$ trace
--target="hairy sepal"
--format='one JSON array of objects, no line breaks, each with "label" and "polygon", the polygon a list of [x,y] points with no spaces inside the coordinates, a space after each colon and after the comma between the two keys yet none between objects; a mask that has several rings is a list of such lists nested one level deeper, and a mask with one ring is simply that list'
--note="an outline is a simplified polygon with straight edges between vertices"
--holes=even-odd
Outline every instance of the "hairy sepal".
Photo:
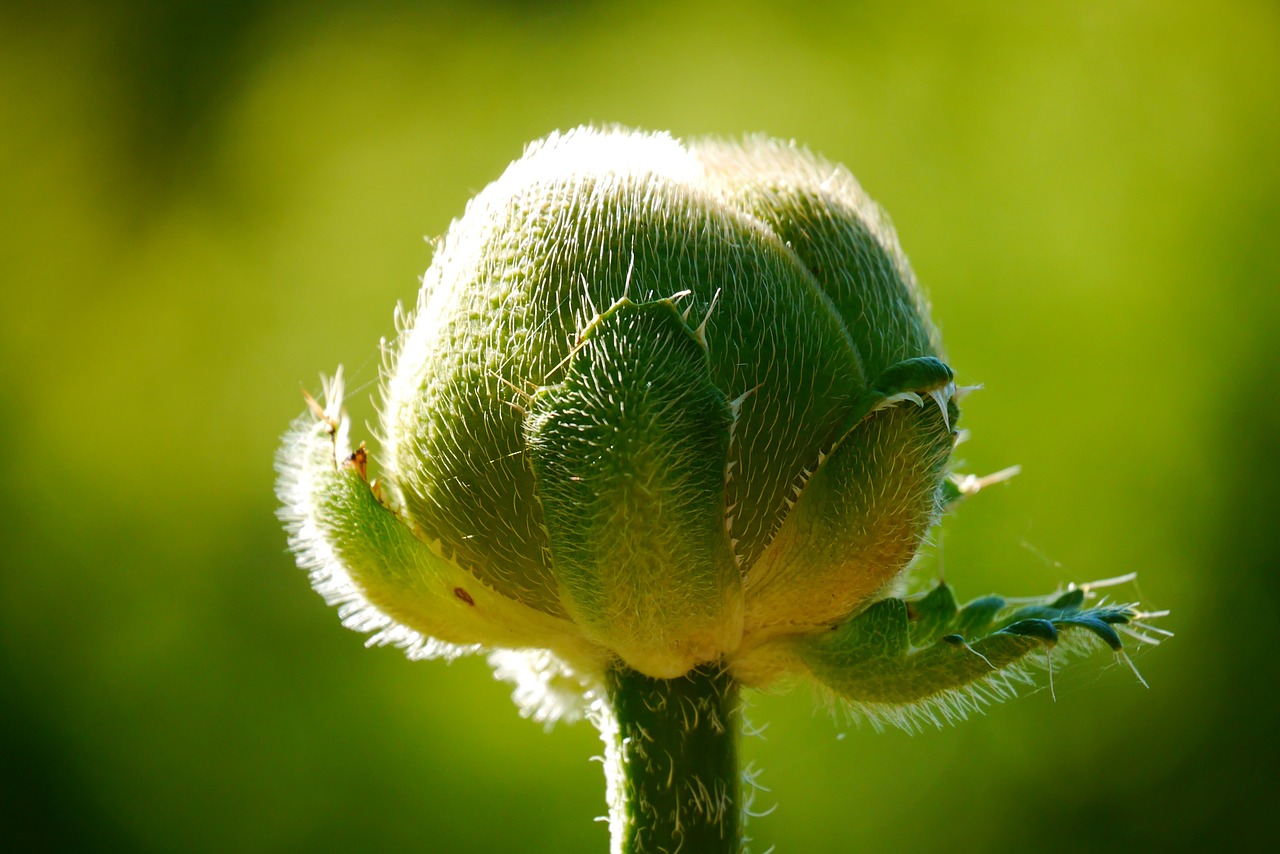
[{"label": "hairy sepal", "polygon": [[636,670],[657,678],[674,678],[735,648],[741,635],[742,587],[724,523],[725,462],[733,413],[712,379],[701,333],[688,328],[671,301],[637,304],[624,297],[583,330],[577,348],[568,356],[563,382],[540,389],[532,399],[526,431],[562,600],[574,619],[593,640],[610,649]]},{"label": "hairy sepal", "polygon": [[794,144],[755,136],[740,142],[701,139],[690,146],[707,170],[707,181],[724,195],[728,203],[761,219],[787,244],[821,287],[843,321],[861,358],[868,380],[898,361],[919,357],[943,355],[938,334],[928,319],[930,311],[887,215],[872,201],[847,169],[816,156]]},{"label": "hairy sepal", "polygon": [[959,608],[949,586],[942,582],[922,597],[881,599],[853,618],[817,634],[778,638],[736,663],[733,670],[746,684],[765,685],[778,673],[803,671],[851,712],[878,727],[888,722],[910,731],[929,721],[937,725],[959,720],[989,704],[1017,695],[1019,685],[1034,686],[1031,669],[1064,663],[1070,655],[1086,653],[1104,646],[1125,657],[1121,631],[1150,644],[1170,634],[1137,622],[1144,616],[1134,605],[1086,604],[1093,595],[1086,587],[1071,587],[1065,592],[1014,607],[998,596],[982,597]]},{"label": "hairy sepal", "polygon": [[953,443],[952,425],[959,413],[951,399],[953,372],[936,357],[919,357],[892,366],[865,392],[852,413],[850,429],[834,449],[820,459],[813,474],[796,487],[791,509],[772,543],[746,577],[748,645],[762,643],[772,636],[809,629],[818,630],[847,617],[892,584],[914,556],[940,511],[939,490]]},{"label": "hairy sepal", "polygon": [[366,479],[367,455],[362,447],[353,452],[348,443],[349,421],[341,409],[342,387],[340,375],[326,386],[327,407],[303,415],[290,426],[277,457],[279,510],[300,565],[309,572],[313,586],[330,604],[339,605],[345,626],[374,634],[370,643],[403,646],[412,658],[451,657],[488,647],[544,647],[578,663],[603,658],[568,621],[551,617],[501,595],[424,543],[397,513],[381,502]]}]

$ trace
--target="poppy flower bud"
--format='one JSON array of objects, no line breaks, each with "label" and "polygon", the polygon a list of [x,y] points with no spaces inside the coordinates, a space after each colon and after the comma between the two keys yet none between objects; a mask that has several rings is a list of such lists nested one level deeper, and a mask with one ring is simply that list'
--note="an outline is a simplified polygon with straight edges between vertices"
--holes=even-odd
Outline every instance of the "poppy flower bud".
[{"label": "poppy flower bud", "polygon": [[[345,623],[424,657],[480,650],[514,651],[536,667],[544,684],[589,686],[619,664],[654,679],[672,679],[709,664],[723,665],[741,684],[764,685],[785,674],[808,675],[856,702],[911,703],[979,678],[967,640],[944,643],[908,688],[883,689],[848,652],[869,635],[850,624],[891,591],[954,491],[946,473],[959,413],[954,380],[919,288],[888,221],[845,169],[775,139],[681,142],[666,135],[582,128],[537,142],[474,199],[445,235],[387,360],[377,487],[367,482],[367,451],[349,447],[340,378],[328,384],[325,406],[295,422],[280,453],[280,496],[293,547],[321,593],[342,607]],[[1013,632],[1008,661],[1048,643],[1047,632]],[[958,609],[938,606],[937,626],[951,626]],[[906,633],[889,614],[885,638]],[[504,670],[514,660],[508,651],[494,660]],[[983,627],[1002,630],[994,612]]]}]

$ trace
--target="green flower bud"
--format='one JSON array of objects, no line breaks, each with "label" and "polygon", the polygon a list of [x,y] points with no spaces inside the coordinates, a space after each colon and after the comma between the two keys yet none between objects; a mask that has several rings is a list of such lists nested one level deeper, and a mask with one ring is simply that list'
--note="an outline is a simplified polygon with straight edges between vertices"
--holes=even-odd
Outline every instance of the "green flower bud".
[{"label": "green flower bud", "polygon": [[[888,221],[847,171],[790,144],[764,139],[683,143],[665,135],[580,128],[536,143],[475,199],[443,239],[388,363],[378,486],[366,482],[366,452],[349,448],[340,378],[326,389],[326,406],[294,423],[280,456],[280,492],[293,547],[321,593],[342,607],[346,624],[425,656],[494,649],[503,676],[531,664],[527,703],[540,714],[554,714],[562,698],[590,687],[619,662],[646,676],[671,680],[709,663],[723,664],[743,684],[761,686],[788,674],[812,676],[828,686],[863,685],[844,671],[851,621],[891,591],[954,490],[945,475],[958,414],[954,383],[923,297]],[[981,677],[968,657],[963,671],[937,681],[937,691]],[[1018,633],[1016,655],[1049,639]],[[935,666],[954,653],[940,645]]]}]

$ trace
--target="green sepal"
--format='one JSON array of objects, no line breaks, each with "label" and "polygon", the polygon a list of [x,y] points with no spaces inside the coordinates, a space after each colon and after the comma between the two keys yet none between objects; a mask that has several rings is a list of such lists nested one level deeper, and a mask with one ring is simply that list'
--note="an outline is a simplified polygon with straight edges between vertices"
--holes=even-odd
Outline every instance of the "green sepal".
[{"label": "green sepal", "polygon": [[704,165],[706,180],[721,187],[722,193],[773,230],[821,287],[835,310],[841,317],[863,361],[868,380],[901,359],[942,353],[937,333],[928,319],[929,309],[889,221],[846,169],[823,160],[792,144],[757,138],[738,143],[702,139],[690,146]]},{"label": "green sepal", "polygon": [[999,614],[1006,606],[1005,600],[998,596],[987,596],[971,601],[960,610],[951,626],[951,630],[965,637],[972,637],[982,633],[991,627]]},{"label": "green sepal", "polygon": [[834,629],[828,643],[830,649],[843,651],[837,654],[851,654],[854,658],[871,659],[900,658],[910,650],[909,620],[905,602],[900,599],[884,599],[870,606],[857,617]]},{"label": "green sepal", "polygon": [[1011,625],[1006,626],[1006,630],[1022,623],[1035,622],[1046,622],[1058,626],[1068,626],[1085,629],[1107,644],[1112,649],[1119,652],[1123,647],[1122,641],[1113,626],[1129,624],[1134,616],[1132,609],[1126,606],[1103,606],[1081,610],[1085,598],[1083,589],[1076,588],[1064,594],[1048,605],[1033,605],[1020,608],[1006,619],[1016,621]]},{"label": "green sepal", "polygon": [[484,646],[504,648],[545,647],[580,666],[598,661],[602,656],[569,621],[550,616],[502,595],[424,541],[400,514],[389,507],[366,479],[367,454],[362,445],[353,452],[347,445],[348,419],[340,408],[341,382],[335,378],[328,393],[330,407],[321,413],[318,408],[294,421],[276,461],[281,473],[277,488],[292,547],[301,565],[310,571],[313,586],[330,603],[341,607],[345,626],[374,633],[370,643],[404,646],[412,657],[451,657]]},{"label": "green sepal", "polygon": [[939,358],[932,356],[919,356],[898,362],[885,369],[873,382],[871,386],[885,396],[903,392],[938,387],[954,380],[954,371]]},{"label": "green sepal", "polygon": [[[876,721],[887,719],[911,729],[920,716],[934,719],[959,717],[983,704],[1013,694],[1012,681],[1030,682],[1027,666],[1045,662],[1032,654],[1056,647],[1082,652],[1100,641],[1119,653],[1124,647],[1114,626],[1132,623],[1140,616],[1133,606],[1105,604],[1089,606],[1087,590],[1078,587],[1030,605],[1012,606],[998,596],[986,596],[958,608],[950,587],[941,582],[924,595],[907,599],[890,598],[878,601],[854,617],[824,632],[778,639],[761,650],[761,657],[778,656],[785,646],[821,686]],[[752,672],[748,661],[743,672]]]},{"label": "green sepal", "polygon": [[934,640],[949,630],[958,609],[956,601],[949,585],[941,581],[923,597],[906,602],[910,624],[910,640],[913,645],[920,646]]},{"label": "green sepal", "polygon": [[913,400],[920,405],[924,405],[921,395],[933,395],[944,415],[944,420],[949,430],[959,415],[958,408],[952,399],[954,392],[954,372],[945,362],[933,356],[921,356],[900,361],[888,367],[876,377],[858,399],[847,418],[845,429],[850,432],[864,419],[876,410],[902,400]]},{"label": "green sepal", "polygon": [[1055,645],[1058,640],[1058,633],[1053,623],[1047,620],[1039,619],[1029,619],[1016,622],[1001,631],[1010,634],[1039,638],[1048,645]]},{"label": "green sepal", "polygon": [[786,633],[805,627],[817,628],[845,618],[893,580],[916,553],[927,531],[937,519],[939,486],[954,442],[951,425],[959,412],[951,398],[953,371],[937,358],[927,356],[900,361],[883,372],[852,408],[846,433],[795,491],[795,502],[761,559],[747,571],[747,632]]},{"label": "green sepal", "polygon": [[585,633],[635,669],[653,678],[676,678],[702,662],[716,659],[737,645],[743,628],[741,576],[734,562],[725,523],[725,465],[733,414],[723,394],[712,382],[703,331],[690,328],[669,299],[638,304],[624,297],[588,324],[565,364],[562,382],[541,388],[530,401],[526,430],[528,453],[537,483],[562,603]]},{"label": "green sepal", "polygon": [[1049,607],[1058,609],[1075,608],[1081,607],[1085,600],[1085,591],[1081,588],[1075,587],[1062,594],[1051,603]]},{"label": "green sepal", "polygon": [[921,647],[911,645],[911,622],[904,600],[888,598],[873,605],[854,618],[824,634],[795,641],[798,656],[818,682],[843,699],[858,703],[897,706],[918,703],[945,691],[961,688],[1013,663],[1033,651],[1043,648],[1043,639],[1014,632],[997,632],[973,641],[955,632]]}]

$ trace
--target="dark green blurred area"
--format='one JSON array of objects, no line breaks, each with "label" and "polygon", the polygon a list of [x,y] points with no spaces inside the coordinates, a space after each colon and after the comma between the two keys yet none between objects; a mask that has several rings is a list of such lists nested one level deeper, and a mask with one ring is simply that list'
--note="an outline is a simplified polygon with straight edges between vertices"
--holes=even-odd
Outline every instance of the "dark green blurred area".
[{"label": "dark green blurred area", "polygon": [[[379,336],[391,336],[394,302],[411,303],[435,234],[532,139],[583,122],[616,122],[684,134],[762,132],[795,138],[849,166],[893,215],[964,381],[986,384],[966,405],[965,469],[982,473],[1020,462],[1025,474],[963,507],[943,528],[946,576],[962,596],[1032,594],[1137,570],[1145,603],[1172,609],[1173,642],[1136,657],[1150,691],[1104,654],[1056,675],[1056,702],[1043,690],[954,729],[908,737],[831,720],[806,691],[752,699],[751,720],[768,731],[743,746],[761,772],[753,849],[786,852],[1251,849],[1273,835],[1280,750],[1271,609],[1280,596],[1277,358],[1280,354],[1280,12],[1273,3],[903,4],[877,9],[841,4],[554,4],[237,3],[17,4],[0,10],[0,367],[0,436],[8,458],[0,612],[0,834],[18,850],[267,851],[606,851],[598,736],[586,723],[548,733],[522,719],[481,662],[410,663],[394,650],[365,651],[295,570],[274,515],[272,453],[318,373],[346,364],[360,420],[374,416]],[[921,559],[920,580],[938,573],[938,548]]]}]

